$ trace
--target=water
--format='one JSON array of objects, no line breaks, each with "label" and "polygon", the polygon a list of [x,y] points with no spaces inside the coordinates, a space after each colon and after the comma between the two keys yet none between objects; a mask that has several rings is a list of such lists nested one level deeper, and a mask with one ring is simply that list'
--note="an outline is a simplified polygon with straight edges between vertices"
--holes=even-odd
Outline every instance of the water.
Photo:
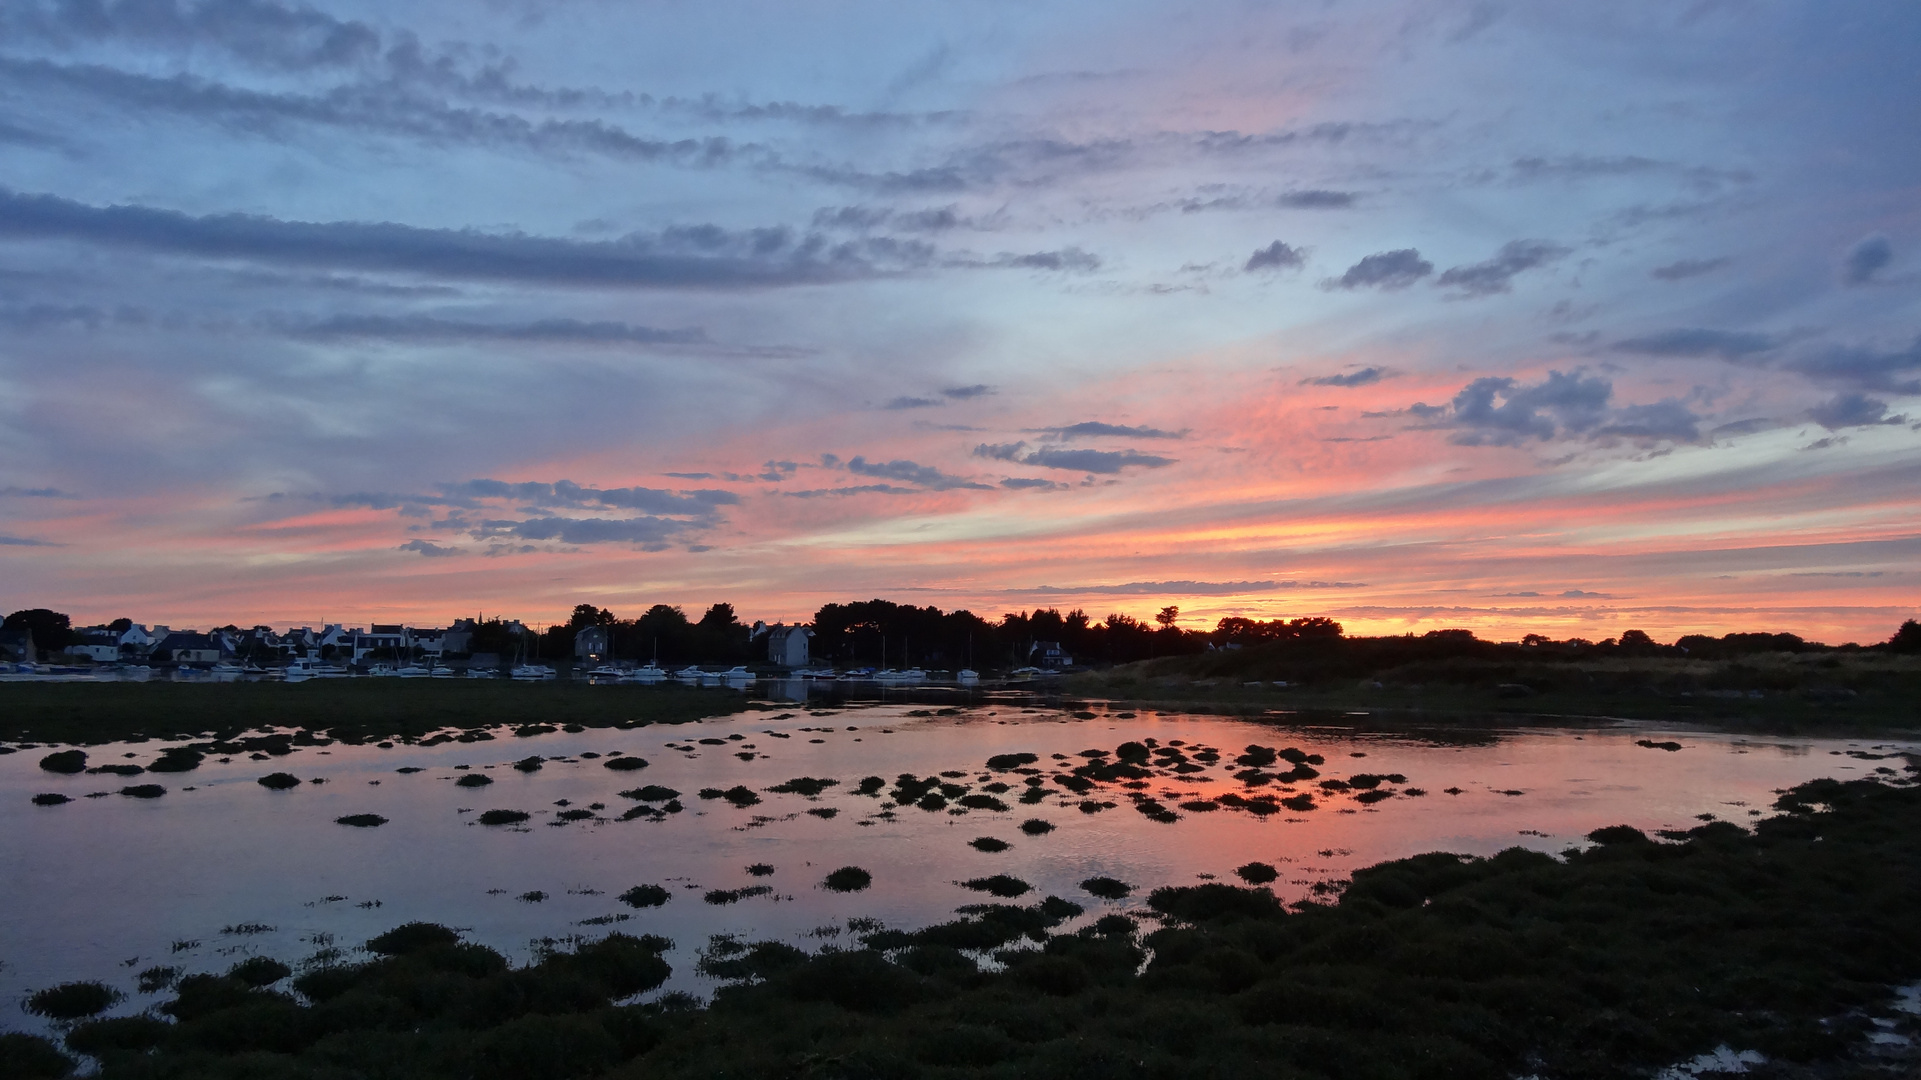
[{"label": "water", "polygon": [[[18,1004],[29,991],[71,978],[101,978],[130,993],[118,1012],[138,1011],[155,1000],[134,993],[135,972],[157,964],[210,972],[262,953],[295,963],[331,942],[348,948],[409,919],[442,922],[524,961],[541,940],[618,930],[673,938],[671,990],[708,991],[693,965],[710,934],[782,939],[809,948],[852,941],[847,920],[865,918],[908,929],[950,919],[956,906],[995,899],[956,882],[1006,872],[1036,886],[1016,903],[1056,894],[1085,905],[1088,919],[1113,910],[1138,911],[1148,888],[1218,878],[1255,859],[1280,868],[1276,891],[1293,901],[1361,866],[1430,850],[1488,854],[1516,845],[1558,853],[1596,827],[1624,822],[1647,830],[1692,828],[1704,814],[1741,823],[1768,809],[1776,791],[1819,776],[1858,777],[1899,764],[1851,756],[1914,749],[1914,744],[1747,737],[1644,727],[1486,732],[1443,740],[1207,716],[1145,713],[1124,720],[1117,705],[1092,719],[994,702],[948,716],[911,716],[913,704],[739,716],[686,725],[423,746],[314,746],[268,760],[210,758],[192,773],[58,776],[37,768],[45,748],[0,757],[0,1029],[32,1025]],[[1115,784],[1091,795],[1118,807],[1089,815],[1059,786],[1042,805],[1016,803],[1024,777],[985,769],[992,754],[1034,752],[1049,772],[1083,763],[1079,751],[1148,739],[1221,749],[1220,764],[1184,778],[1155,777],[1145,791],[1168,805],[1245,789],[1231,760],[1247,745],[1292,746],[1323,757],[1322,778],[1404,773],[1394,797],[1369,805],[1301,783],[1320,805],[1307,813],[1183,812],[1175,823],[1149,821]],[[860,777],[963,771],[956,784],[1008,783],[1009,812],[934,813],[903,806],[892,820],[875,817],[883,800],[853,793]],[[686,811],[659,821],[613,819],[635,803],[616,793],[650,783],[678,789]],[[166,743],[89,748],[90,764],[149,763]],[[818,887],[827,872],[847,864],[872,871],[872,888],[846,895]],[[1090,898],[1077,883],[1100,874],[1136,885],[1135,897],[1113,904]],[[615,897],[644,882],[667,886],[674,898],[663,907],[633,911]],[[802,775],[840,780],[815,799],[763,789]],[[703,902],[705,891],[766,884],[775,892],[720,907]],[[695,792],[746,784],[762,803],[742,810]],[[491,807],[532,812],[525,827],[482,827],[474,819]],[[170,789],[162,798],[82,797],[148,781]],[[642,755],[649,768],[614,772],[583,752]],[[255,781],[275,770],[321,782],[273,792]],[[553,824],[561,799],[576,808],[605,804],[594,820]],[[390,819],[378,829],[339,826],[335,818],[367,812]],[[64,792],[76,801],[51,808],[30,805],[36,792]],[[968,846],[982,835],[1013,845],[993,855]],[[510,766],[530,754],[552,759],[530,774]],[[476,771],[496,781],[476,790],[453,782]],[[1031,837],[1017,827],[1034,818],[1056,829]],[[1673,753],[1636,744],[1672,739],[1684,747]],[[776,867],[771,877],[748,876],[754,862]]]}]

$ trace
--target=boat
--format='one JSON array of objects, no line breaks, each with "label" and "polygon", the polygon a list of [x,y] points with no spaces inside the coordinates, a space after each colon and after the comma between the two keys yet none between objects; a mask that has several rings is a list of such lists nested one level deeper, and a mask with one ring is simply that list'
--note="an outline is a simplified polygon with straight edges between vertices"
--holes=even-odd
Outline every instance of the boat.
[{"label": "boat", "polygon": [[411,678],[429,678],[434,674],[432,670],[422,665],[411,664],[400,668],[393,673],[397,676],[404,679]]},{"label": "boat", "polygon": [[395,677],[398,673],[391,665],[383,664],[377,664],[370,667],[366,674],[370,677]]},{"label": "boat", "polygon": [[668,673],[652,662],[648,664],[637,668],[623,676],[623,681],[652,685],[668,679]]},{"label": "boat", "polygon": [[497,670],[488,668],[468,668],[464,676],[469,679],[492,679],[496,678],[498,674]]},{"label": "boat", "polygon": [[604,664],[593,669],[587,673],[588,680],[593,683],[615,684],[624,680],[626,673],[623,669],[611,664]]},{"label": "boat", "polygon": [[544,681],[556,679],[556,670],[550,666],[535,664],[522,664],[511,669],[511,678],[516,681]]},{"label": "boat", "polygon": [[758,677],[743,665],[737,665],[724,672],[719,673],[719,677],[728,682],[750,681]]},{"label": "boat", "polygon": [[959,683],[966,684],[975,683],[979,681],[980,676],[978,672],[971,669],[963,669],[957,673],[957,679]]},{"label": "boat", "polygon": [[924,681],[928,675],[925,670],[918,668],[899,670],[890,669],[881,671],[873,676],[875,681],[889,683],[917,682]]},{"label": "boat", "polygon": [[674,673],[674,677],[683,681],[690,681],[697,682],[707,673],[696,665],[690,665]]}]

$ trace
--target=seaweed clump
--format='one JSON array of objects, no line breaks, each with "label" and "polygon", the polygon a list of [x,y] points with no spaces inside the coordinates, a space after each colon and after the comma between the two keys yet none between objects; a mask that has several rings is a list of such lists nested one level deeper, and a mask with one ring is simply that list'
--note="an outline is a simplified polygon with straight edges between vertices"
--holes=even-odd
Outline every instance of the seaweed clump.
[{"label": "seaweed clump", "polygon": [[474,788],[488,786],[494,782],[491,777],[478,773],[467,773],[455,781],[456,786]]},{"label": "seaweed clump", "polygon": [[303,782],[298,778],[286,772],[275,772],[262,777],[257,780],[258,784],[271,790],[287,790],[298,786]]},{"label": "seaweed clump", "polygon": [[823,887],[831,891],[840,892],[852,892],[866,890],[872,883],[871,873],[857,866],[844,866],[829,873],[823,881]]},{"label": "seaweed clump", "polygon": [[639,908],[659,907],[666,904],[671,897],[669,890],[657,884],[643,884],[632,888],[620,894],[618,900],[632,907]]},{"label": "seaweed clump", "polygon": [[73,801],[69,796],[59,793],[41,793],[32,797],[32,804],[38,806],[50,806],[61,805]]},{"label": "seaweed clump", "polygon": [[530,819],[530,814],[524,811],[505,809],[490,809],[480,814],[478,820],[483,825],[506,825],[522,823]]},{"label": "seaweed clump", "polygon": [[343,816],[335,819],[337,824],[361,828],[376,827],[386,824],[390,820],[377,814],[366,813]]},{"label": "seaweed clump", "polygon": [[53,1020],[73,1020],[95,1015],[111,1007],[122,999],[123,995],[118,991],[98,981],[75,981],[61,984],[30,994],[23,1005],[27,1012]]}]

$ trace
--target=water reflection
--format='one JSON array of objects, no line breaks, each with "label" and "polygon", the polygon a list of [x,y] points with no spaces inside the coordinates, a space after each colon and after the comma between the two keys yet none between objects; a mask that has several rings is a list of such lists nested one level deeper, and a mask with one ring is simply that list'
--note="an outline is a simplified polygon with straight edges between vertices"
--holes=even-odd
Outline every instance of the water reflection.
[{"label": "water reflection", "polygon": [[[1650,831],[1691,827],[1707,816],[1740,822],[1766,810],[1776,790],[1819,776],[1870,776],[1888,747],[1834,740],[1758,740],[1664,729],[1354,730],[1282,716],[1249,720],[1074,703],[1070,712],[995,689],[903,690],[798,683],[806,706],[689,725],[499,737],[494,742],[380,747],[278,743],[275,754],[213,756],[188,772],[54,774],[38,768],[44,748],[0,757],[0,1009],[13,1011],[26,991],[70,978],[123,976],[158,963],[213,971],[251,954],[296,961],[330,942],[351,946],[408,919],[465,927],[473,938],[524,958],[535,940],[619,929],[663,934],[678,942],[669,989],[706,990],[693,959],[710,934],[734,933],[816,947],[843,934],[851,918],[910,928],[943,921],[980,894],[959,883],[1008,878],[1088,906],[1086,918],[1138,909],[1146,887],[1230,876],[1251,861],[1278,868],[1274,888],[1290,901],[1323,892],[1357,866],[1434,849],[1486,855],[1516,844],[1555,853],[1600,825],[1625,823]],[[88,747],[89,765],[154,765],[164,743]],[[1145,762],[1143,779],[1118,769],[1083,792],[1060,781],[1089,762]],[[851,865],[872,873],[872,887],[846,894],[821,887],[829,871]],[[1080,883],[1104,876],[1137,886],[1130,900],[1098,901]],[[620,896],[653,885],[667,901],[636,907]],[[478,824],[490,809],[528,815],[504,826]],[[274,791],[258,781],[279,771],[302,782]],[[150,781],[168,790],[153,799],[120,794]],[[386,819],[372,828],[335,823],[355,814]],[[32,806],[42,792],[71,796],[66,805]],[[1294,773],[1288,749],[1313,766],[1314,777]],[[1636,745],[1673,740],[1679,752]],[[1248,771],[1273,777],[1250,788]]]}]

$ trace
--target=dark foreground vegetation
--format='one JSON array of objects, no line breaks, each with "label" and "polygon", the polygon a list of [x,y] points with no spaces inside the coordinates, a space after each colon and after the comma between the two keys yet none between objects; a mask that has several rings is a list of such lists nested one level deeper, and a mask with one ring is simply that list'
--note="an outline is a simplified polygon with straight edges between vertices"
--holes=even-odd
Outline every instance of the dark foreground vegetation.
[{"label": "dark foreground vegetation", "polygon": [[681,687],[604,687],[566,681],[518,683],[501,680],[338,679],[299,683],[10,683],[0,687],[0,741],[91,744],[143,736],[154,738],[208,736],[226,741],[263,726],[297,729],[344,741],[415,738],[452,729],[561,724],[595,727],[630,726],[638,722],[678,723],[736,712],[749,706],[738,692]]},{"label": "dark foreground vegetation", "polygon": [[1240,647],[1147,661],[1071,676],[1066,687],[1076,694],[1168,705],[1207,703],[1246,707],[1345,710],[1364,708],[1483,720],[1490,715],[1557,718],[1615,717],[1787,731],[1921,727],[1921,628],[1910,622],[1888,643],[1872,647],[1827,647],[1786,634],[1730,634],[1720,638],[1694,636],[1666,646],[1631,632],[1608,642],[1530,640],[1506,644],[1479,640],[1466,631],[1439,631],[1416,637],[1299,636],[1251,641]]},{"label": "dark foreground vegetation", "polygon": [[[1084,907],[1068,899],[970,905],[957,921],[910,932],[864,926],[859,947],[808,954],[785,943],[715,939],[701,952],[700,970],[725,982],[707,1006],[678,994],[644,1004],[619,1003],[667,979],[664,939],[615,935],[517,967],[441,927],[410,923],[370,942],[364,961],[322,953],[295,973],[269,960],[178,980],[173,998],[144,1015],[79,1022],[118,997],[111,989],[53,988],[32,1003],[63,1022],[64,1048],[25,1034],[0,1037],[0,1071],[12,1077],[62,1076],[76,1053],[95,1057],[105,1078],[148,1078],[991,1077],[1597,1078],[1642,1076],[1724,1046],[1768,1056],[1760,1076],[1912,1075],[1913,1050],[1876,1050],[1865,1037],[1899,985],[1921,976],[1921,793],[1915,761],[1889,757],[1882,780],[1816,781],[1787,792],[1751,833],[1724,822],[1652,838],[1622,825],[1595,831],[1592,846],[1557,858],[1516,848],[1484,860],[1433,853],[1360,870],[1337,899],[1284,907],[1267,888],[1212,883],[1156,889],[1131,917],[1117,906],[1078,931],[1064,928]],[[1127,883],[1093,878],[1082,888],[1119,900]]]}]

